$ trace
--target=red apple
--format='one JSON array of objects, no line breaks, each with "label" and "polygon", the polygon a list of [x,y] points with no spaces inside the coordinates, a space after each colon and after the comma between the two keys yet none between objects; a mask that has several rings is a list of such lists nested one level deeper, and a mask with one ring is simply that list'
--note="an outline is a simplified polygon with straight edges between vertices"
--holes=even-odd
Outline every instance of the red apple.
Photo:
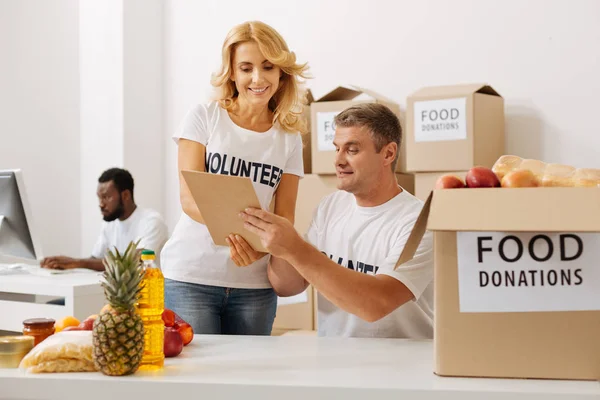
[{"label": "red apple", "polygon": [[193,329],[190,324],[186,322],[182,322],[180,323],[175,323],[175,327],[179,333],[182,339],[185,346],[186,346],[193,340],[193,336],[194,334]]},{"label": "red apple", "polygon": [[181,336],[179,332],[175,328],[171,327],[164,327],[164,353],[165,357],[175,357],[181,353],[183,349],[184,344]]},{"label": "red apple", "polygon": [[437,179],[435,186],[435,189],[441,189],[462,188],[466,187],[464,181],[460,178],[454,175],[444,175]]},{"label": "red apple", "polygon": [[93,328],[93,324],[95,320],[97,317],[97,315],[93,315],[91,316],[90,316],[80,323],[79,326],[81,329],[82,330],[87,330],[91,331]]},{"label": "red apple", "polygon": [[490,169],[485,167],[477,166],[472,168],[467,172],[465,181],[468,188],[481,188],[500,187],[500,182],[498,178],[494,172]]},{"label": "red apple", "polygon": [[540,186],[539,182],[537,178],[532,171],[528,170],[515,170],[506,174],[503,178],[500,185],[504,188],[513,188],[532,187],[536,187]]},{"label": "red apple", "polygon": [[173,312],[175,321],[175,323],[179,324],[182,323],[188,323],[183,319],[177,314],[177,313]]},{"label": "red apple", "polygon": [[163,313],[162,314],[162,319],[164,323],[165,326],[170,327],[174,326],[175,322],[175,315],[176,315],[172,310],[168,309],[164,309]]}]

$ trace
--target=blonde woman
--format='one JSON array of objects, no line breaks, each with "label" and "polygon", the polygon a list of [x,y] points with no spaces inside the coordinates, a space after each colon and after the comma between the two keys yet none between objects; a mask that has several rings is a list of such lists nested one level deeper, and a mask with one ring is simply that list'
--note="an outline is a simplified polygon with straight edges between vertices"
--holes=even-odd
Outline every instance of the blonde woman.
[{"label": "blonde woman", "polygon": [[[217,99],[209,104],[198,105],[188,112],[174,137],[178,145],[178,170],[187,169],[225,175],[246,176],[252,180],[262,206],[267,209],[275,196],[274,212],[293,223],[299,179],[303,176],[302,143],[300,134],[305,130],[301,118],[300,80],[306,77],[307,65],[298,63],[282,37],[272,27],[260,22],[248,22],[234,27],[226,37],[222,50],[222,65],[211,81],[218,94]],[[275,317],[277,297],[270,284],[267,275],[268,255],[254,251],[242,238],[228,237],[229,247],[215,245],[212,240],[189,190],[180,174],[180,200],[183,212],[174,232],[161,253],[161,264],[165,277],[166,307],[172,309],[191,324],[195,332],[201,334],[236,334],[269,335]]]}]

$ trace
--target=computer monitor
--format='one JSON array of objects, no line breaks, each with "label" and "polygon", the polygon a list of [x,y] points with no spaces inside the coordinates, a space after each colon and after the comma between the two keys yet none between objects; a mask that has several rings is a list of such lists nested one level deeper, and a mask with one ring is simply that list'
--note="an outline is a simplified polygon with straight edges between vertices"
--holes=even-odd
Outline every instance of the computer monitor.
[{"label": "computer monitor", "polygon": [[41,246],[35,230],[32,216],[25,188],[21,170],[0,170],[0,263],[17,262],[32,262],[42,259],[42,255]]}]

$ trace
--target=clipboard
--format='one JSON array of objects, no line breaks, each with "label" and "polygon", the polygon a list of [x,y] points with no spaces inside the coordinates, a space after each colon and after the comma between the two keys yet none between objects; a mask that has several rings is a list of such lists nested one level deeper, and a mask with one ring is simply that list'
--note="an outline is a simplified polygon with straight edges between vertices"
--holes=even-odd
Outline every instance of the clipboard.
[{"label": "clipboard", "polygon": [[221,246],[228,246],[226,239],[230,234],[237,234],[244,238],[256,251],[267,252],[257,235],[244,228],[244,221],[238,214],[249,207],[262,209],[251,180],[246,177],[231,176],[188,170],[181,170],[182,175],[202,216],[214,243]]}]

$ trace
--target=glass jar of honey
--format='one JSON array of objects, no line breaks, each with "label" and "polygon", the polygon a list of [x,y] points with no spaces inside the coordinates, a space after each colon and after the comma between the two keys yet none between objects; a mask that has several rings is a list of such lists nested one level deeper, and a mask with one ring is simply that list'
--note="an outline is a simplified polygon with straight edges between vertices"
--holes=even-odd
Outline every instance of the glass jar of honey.
[{"label": "glass jar of honey", "polygon": [[23,321],[23,334],[29,336],[33,336],[34,340],[34,346],[40,343],[55,332],[54,323],[55,325],[55,319],[38,318],[34,318]]},{"label": "glass jar of honey", "polygon": [[34,338],[29,336],[0,336],[0,369],[5,368],[18,368],[21,361],[34,346]]}]

